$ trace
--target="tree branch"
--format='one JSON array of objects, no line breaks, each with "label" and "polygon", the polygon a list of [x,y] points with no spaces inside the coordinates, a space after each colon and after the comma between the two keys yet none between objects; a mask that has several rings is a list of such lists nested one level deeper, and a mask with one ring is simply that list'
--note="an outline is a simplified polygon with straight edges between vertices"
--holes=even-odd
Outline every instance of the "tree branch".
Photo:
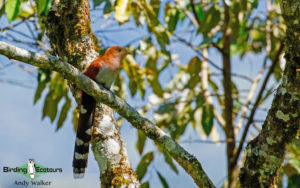
[{"label": "tree branch", "polygon": [[248,111],[250,103],[253,98],[257,87],[259,82],[262,77],[265,70],[265,68],[264,67],[256,77],[253,82],[250,89],[246,100],[245,103],[241,109],[240,113],[239,111],[240,118],[237,123],[235,130],[237,136],[239,132],[242,127],[246,114]]},{"label": "tree branch", "polygon": [[234,160],[235,164],[236,163],[243,148],[243,145],[246,139],[247,135],[249,129],[251,124],[253,123],[253,119],[258,106],[264,92],[269,79],[273,72],[275,67],[278,62],[280,55],[282,52],[284,46],[282,42],[281,45],[278,51],[277,52],[276,57],[273,62],[265,78],[257,96],[255,100],[255,102],[250,113],[250,115],[244,129],[241,139],[240,143],[235,153]]},{"label": "tree branch", "polygon": [[233,106],[232,89],[231,72],[231,68],[230,47],[231,43],[230,39],[231,35],[231,30],[229,24],[230,19],[230,15],[229,8],[225,1],[223,1],[224,3],[224,17],[223,38],[222,36],[223,44],[222,50],[223,70],[223,75],[224,79],[223,84],[225,96],[225,105],[224,109],[225,119],[225,132],[227,140],[229,140],[232,142],[228,142],[227,147],[227,169],[228,183],[228,187],[231,187],[234,180],[235,179],[236,163],[233,162],[233,158],[235,147],[235,139],[233,123]]},{"label": "tree branch", "polygon": [[58,72],[68,80],[76,84],[78,88],[79,88],[88,94],[94,97],[97,101],[107,105],[129,121],[132,125],[143,132],[147,136],[162,147],[185,169],[187,173],[191,175],[197,185],[201,187],[215,187],[209,178],[203,170],[201,165],[197,159],[178,144],[159,128],[149,120],[143,117],[132,107],[111,92],[87,77],[81,73],[78,69],[56,57],[43,55],[44,54],[34,53],[0,41],[0,54],[2,54],[9,58],[14,59],[36,66],[47,69],[50,69]]},{"label": "tree branch", "polygon": [[[46,27],[47,35],[50,40],[51,46],[55,54],[80,70],[82,70],[91,62],[99,56],[99,52],[98,39],[94,36],[90,24],[89,0],[75,0],[71,1],[61,0],[57,0],[52,2],[51,8],[48,13],[48,14],[42,17]],[[112,109],[105,105],[98,103],[94,113],[94,117],[93,126],[94,130],[92,134],[92,149],[100,170],[100,175],[101,187],[139,187],[140,185],[137,175],[131,167],[128,157],[125,145],[121,137],[120,132],[115,120],[114,114]],[[78,105],[80,105],[81,101],[78,90],[71,81],[68,81],[70,89]]]},{"label": "tree branch", "polygon": [[300,116],[300,75],[297,71],[300,67],[300,8],[298,0],[281,0],[280,3],[282,14],[287,26],[286,33],[286,48],[285,52],[286,66],[282,78],[282,82],[278,88],[267,117],[264,123],[260,134],[247,145],[246,150],[247,155],[244,166],[241,170],[240,177],[241,187],[275,187],[277,183],[277,172],[283,162],[285,150],[288,144],[292,142],[299,130]]}]

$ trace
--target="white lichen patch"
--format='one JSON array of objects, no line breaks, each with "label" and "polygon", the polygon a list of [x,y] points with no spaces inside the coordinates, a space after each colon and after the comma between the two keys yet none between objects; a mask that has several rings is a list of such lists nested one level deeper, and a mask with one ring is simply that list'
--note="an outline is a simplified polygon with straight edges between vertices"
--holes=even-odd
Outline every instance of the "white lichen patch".
[{"label": "white lichen patch", "polygon": [[267,137],[266,140],[269,145],[271,145],[277,142],[275,141],[271,138]]},{"label": "white lichen patch", "polygon": [[120,146],[118,142],[111,138],[109,140],[108,138],[105,142],[106,148],[109,148],[107,152],[108,154],[112,154],[114,155],[119,153],[120,151]]},{"label": "white lichen patch", "polygon": [[282,120],[286,122],[290,120],[290,118],[288,114],[284,114],[281,110],[279,110],[276,112],[276,116],[277,118]]},{"label": "white lichen patch", "polygon": [[130,184],[129,183],[128,188],[135,188],[135,185],[134,184]]},{"label": "white lichen patch", "polygon": [[280,93],[283,95],[287,92],[286,88],[283,87],[280,89]]},{"label": "white lichen patch", "polygon": [[96,127],[96,131],[100,134],[104,136],[112,136],[114,133],[115,127],[113,123],[112,118],[108,115],[104,115],[100,122],[99,126]]},{"label": "white lichen patch", "polygon": [[164,141],[166,142],[164,144],[166,149],[167,148],[168,151],[171,151],[175,149],[176,145],[175,145],[173,140],[171,139],[169,139]]}]

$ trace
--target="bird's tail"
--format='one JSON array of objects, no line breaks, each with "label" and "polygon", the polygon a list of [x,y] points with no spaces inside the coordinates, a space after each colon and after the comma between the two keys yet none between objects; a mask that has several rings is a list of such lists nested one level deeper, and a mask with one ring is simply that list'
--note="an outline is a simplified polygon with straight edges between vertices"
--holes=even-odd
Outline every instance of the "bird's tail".
[{"label": "bird's tail", "polygon": [[91,139],[92,128],[94,112],[96,102],[93,97],[90,96],[83,92],[82,93],[82,97],[81,101],[80,114],[78,124],[76,139],[74,152],[73,161],[73,172],[74,178],[83,178],[84,176],[86,166],[87,167],[89,148],[89,143]]}]

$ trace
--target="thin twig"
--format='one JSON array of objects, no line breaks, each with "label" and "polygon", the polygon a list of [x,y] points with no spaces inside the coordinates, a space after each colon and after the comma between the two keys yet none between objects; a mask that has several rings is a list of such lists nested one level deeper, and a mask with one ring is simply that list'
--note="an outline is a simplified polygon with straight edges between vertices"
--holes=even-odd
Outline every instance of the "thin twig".
[{"label": "thin twig", "polygon": [[[210,140],[194,139],[192,140],[184,140],[179,142],[182,143],[196,143],[211,144],[225,143],[229,143],[229,141],[225,140],[220,140],[214,141]],[[234,141],[237,143],[239,143],[239,141]]]},{"label": "thin twig", "polygon": [[19,25],[23,23],[23,20],[21,20],[21,21],[16,23],[16,24],[8,26],[4,28],[0,29],[0,31],[4,31],[12,29]]},{"label": "thin twig", "polygon": [[238,116],[240,115],[241,116],[238,121],[236,125],[235,132],[237,136],[240,129],[241,129],[244,121],[244,118],[247,112],[252,99],[253,99],[255,92],[259,82],[263,75],[265,70],[265,68],[264,67],[256,77],[253,82],[246,100],[245,103],[242,108]]},{"label": "thin twig", "polygon": [[218,70],[223,70],[222,68],[209,59],[206,59],[208,58],[202,56],[202,53],[200,49],[195,46],[194,46],[189,42],[180,37],[179,37],[174,34],[173,33],[172,37],[179,41],[184,43],[191,48],[201,57],[203,58],[201,59],[208,61],[208,63]]},{"label": "thin twig", "polygon": [[264,92],[268,82],[273,72],[275,67],[278,62],[280,55],[281,54],[284,47],[284,45],[282,42],[281,44],[278,51],[277,52],[274,60],[268,72],[260,89],[255,101],[254,105],[252,109],[248,120],[242,135],[240,144],[239,144],[238,148],[235,153],[234,160],[235,164],[236,163],[239,157],[243,147],[243,145],[246,139],[249,128],[253,121],[254,116],[257,108]]}]

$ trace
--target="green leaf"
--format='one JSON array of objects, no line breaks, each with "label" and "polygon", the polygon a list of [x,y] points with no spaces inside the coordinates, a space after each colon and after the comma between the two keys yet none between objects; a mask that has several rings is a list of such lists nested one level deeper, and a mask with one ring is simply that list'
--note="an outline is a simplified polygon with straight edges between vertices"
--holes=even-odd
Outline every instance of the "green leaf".
[{"label": "green leaf", "polygon": [[175,104],[170,102],[166,102],[168,103],[164,103],[160,105],[157,111],[160,115],[161,114],[171,112],[176,110],[175,108]]},{"label": "green leaf", "polygon": [[173,162],[173,160],[169,154],[168,152],[164,151],[163,152],[163,153],[165,160],[167,163],[176,174],[178,174],[178,171],[176,166]]},{"label": "green leaf", "polygon": [[140,155],[143,153],[144,145],[145,147],[145,142],[147,137],[141,132],[143,131],[138,130],[138,137],[136,145],[136,147]]},{"label": "green leaf", "polygon": [[70,100],[66,94],[65,98],[65,102],[60,113],[60,114],[59,118],[57,122],[57,126],[56,131],[60,129],[61,128],[63,124],[66,119],[68,112],[71,106],[71,98]]},{"label": "green leaf", "polygon": [[190,76],[197,75],[200,73],[201,69],[201,63],[202,63],[200,59],[199,60],[198,56],[196,56],[192,58],[189,63],[187,68],[189,73],[192,75]]},{"label": "green leaf", "polygon": [[207,48],[213,41],[213,37],[209,37],[211,38],[205,38],[201,43],[199,46],[199,49]]},{"label": "green leaf", "polygon": [[163,186],[163,188],[169,188],[169,186],[166,180],[159,172],[158,170],[157,172],[158,176]]},{"label": "green leaf", "polygon": [[38,0],[38,13],[39,15],[44,12],[46,5],[46,0]]},{"label": "green leaf", "polygon": [[153,159],[153,152],[148,152],[150,153],[145,154],[142,158],[137,167],[136,172],[138,176],[138,179],[141,180],[142,180],[142,179],[146,173],[147,171],[148,166],[149,166]]},{"label": "green leaf", "polygon": [[55,100],[52,99],[52,94],[53,93],[49,92],[45,99],[43,108],[43,112],[42,119],[44,119],[47,115],[50,119],[52,123],[55,119],[57,112],[57,105],[59,101],[57,99]]},{"label": "green leaf", "polygon": [[132,97],[136,94],[137,90],[137,84],[134,80],[130,80],[129,83],[129,89]]},{"label": "green leaf", "polygon": [[155,13],[156,17],[157,16],[159,15],[160,4],[160,0],[150,0],[150,5]]},{"label": "green leaf", "polygon": [[172,33],[176,28],[179,18],[180,13],[179,12],[177,8],[176,9],[172,3],[169,3],[165,5],[165,22],[167,25],[168,30]]},{"label": "green leaf", "polygon": [[141,188],[150,188],[149,182],[148,181],[141,184]]},{"label": "green leaf", "polygon": [[35,93],[34,100],[34,104],[39,100],[44,89],[45,89],[51,78],[51,71],[50,71],[46,69],[39,69],[38,72],[37,80],[38,82],[38,86]]},{"label": "green leaf", "polygon": [[192,89],[200,82],[200,78],[199,74],[201,70],[201,63],[202,63],[200,59],[196,56],[192,58],[189,63],[187,67],[187,71],[189,72],[190,76],[190,78],[188,84],[189,88]]},{"label": "green leaf", "polygon": [[93,4],[94,8],[98,6],[103,2],[105,1],[102,0],[93,0]]},{"label": "green leaf", "polygon": [[112,5],[110,1],[108,0],[104,2],[107,2],[105,4],[104,11],[104,15],[109,15],[112,11]]},{"label": "green leaf", "polygon": [[138,89],[140,93],[142,98],[144,98],[145,94],[146,87],[146,83],[144,77],[143,71],[139,65],[137,65],[137,64],[132,56],[128,57],[127,56],[125,60],[124,60],[122,65],[124,70],[125,70],[127,75],[129,78],[129,87],[131,94],[131,96],[134,96],[136,93]]},{"label": "green leaf", "polygon": [[155,11],[151,5],[147,4],[146,0],[141,0],[139,1],[144,10],[147,21],[148,25],[149,23],[148,30],[154,34],[158,42],[162,49],[165,49],[165,45],[170,43],[168,35],[166,30],[161,24],[158,18],[158,15],[156,15]]},{"label": "green leaf", "polygon": [[153,90],[153,91],[157,96],[162,97],[164,92],[160,84],[159,79],[159,75],[160,71],[156,68],[157,59],[155,59],[149,58],[146,64],[146,73],[148,82]]},{"label": "green leaf", "polygon": [[52,1],[53,0],[46,0],[46,4],[45,7],[44,12],[46,15],[49,11],[51,7]]},{"label": "green leaf", "polygon": [[10,23],[11,22],[18,16],[18,15],[20,11],[21,0],[7,0],[6,4],[5,5],[5,10],[7,17]]},{"label": "green leaf", "polygon": [[298,174],[294,174],[293,176],[289,177],[288,182],[288,188],[299,188],[300,186],[300,175]]},{"label": "green leaf", "polygon": [[39,85],[38,86],[35,93],[34,100],[34,104],[36,104],[36,103],[40,98],[42,93],[46,87],[47,86],[47,82],[41,82],[37,84]]},{"label": "green leaf", "polygon": [[115,19],[119,21],[119,23],[124,23],[129,20],[130,16],[130,8],[131,0],[118,0],[117,3],[116,7],[115,8],[116,12],[115,15]]},{"label": "green leaf", "polygon": [[200,25],[204,26],[206,27],[201,27],[200,26],[199,31],[203,33],[205,39],[207,36],[207,35],[211,30],[212,29],[218,25],[220,20],[221,20],[220,12],[214,7],[216,6],[212,6],[209,10],[204,13],[204,15],[203,20],[202,20]]},{"label": "green leaf", "polygon": [[214,116],[213,111],[213,107],[210,105],[204,105],[202,109],[202,125],[203,129],[207,136],[209,135],[212,129]]},{"label": "green leaf", "polygon": [[65,79],[62,77],[57,73],[53,73],[54,76],[53,77],[50,82],[49,92],[48,93],[45,99],[44,104],[43,110],[43,114],[42,118],[45,118],[47,115],[50,119],[53,123],[55,119],[57,114],[58,108],[58,104],[62,98],[64,96],[65,96],[68,91],[68,87]]},{"label": "green leaf", "polygon": [[203,9],[201,4],[200,3],[196,5],[195,8],[197,15],[198,18],[201,22],[203,19]]},{"label": "green leaf", "polygon": [[0,0],[0,19],[1,17],[5,11],[5,0]]},{"label": "green leaf", "polygon": [[74,131],[76,133],[77,132],[78,124],[79,116],[79,112],[78,108],[75,108],[73,111],[73,119],[72,119]]}]

